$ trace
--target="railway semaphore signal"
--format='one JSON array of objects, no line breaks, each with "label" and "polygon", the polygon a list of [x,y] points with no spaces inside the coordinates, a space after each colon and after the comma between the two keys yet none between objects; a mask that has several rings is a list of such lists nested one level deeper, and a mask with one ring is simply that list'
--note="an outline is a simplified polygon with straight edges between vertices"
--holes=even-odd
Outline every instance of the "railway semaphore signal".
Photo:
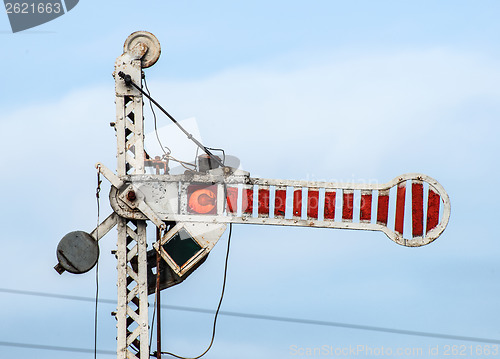
[{"label": "railway semaphore signal", "polygon": [[[125,42],[123,54],[117,58],[114,72],[116,95],[116,120],[113,124],[117,138],[117,169],[115,173],[102,164],[97,164],[98,171],[112,184],[109,199],[113,212],[90,233],[79,231],[69,233],[61,241],[57,250],[57,272],[85,273],[97,263],[99,253],[97,242],[116,225],[118,232],[117,248],[116,252],[118,276],[117,331],[117,358],[122,359],[129,358],[146,359],[150,357],[148,325],[148,294],[180,283],[202,264],[230,223],[381,231],[397,244],[409,247],[423,246],[433,241],[446,229],[450,215],[450,200],[444,188],[435,180],[423,174],[407,174],[399,176],[384,184],[361,184],[254,178],[247,172],[226,165],[224,160],[216,156],[186,131],[161,106],[142,90],[143,70],[155,64],[160,55],[160,45],[156,37],[147,32],[139,31],[130,35]],[[199,156],[195,168],[174,176],[168,172],[168,156],[149,158],[144,149],[143,95],[147,97],[175,123],[205,154]],[[158,239],[151,250],[147,251],[146,222],[152,222],[157,229]],[[156,174],[147,174],[146,167],[153,168]]]}]

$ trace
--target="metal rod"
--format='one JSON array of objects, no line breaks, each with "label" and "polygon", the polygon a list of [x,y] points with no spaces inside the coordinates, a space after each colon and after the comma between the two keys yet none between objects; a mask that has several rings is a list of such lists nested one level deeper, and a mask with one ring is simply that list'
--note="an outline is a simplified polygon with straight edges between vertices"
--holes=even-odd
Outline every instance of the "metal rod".
[{"label": "metal rod", "polygon": [[156,230],[156,234],[158,246],[158,250],[156,253],[156,289],[157,301],[156,299],[157,306],[156,310],[157,316],[157,359],[161,359],[161,305],[160,300],[161,296],[160,287],[160,264],[161,258],[159,250],[160,250],[161,229],[157,227]]},{"label": "metal rod", "polygon": [[220,167],[225,167],[221,160],[214,155],[202,144],[180,125],[175,118],[168,113],[165,109],[140,87],[132,81],[131,76],[124,73],[121,71],[117,74],[125,81],[126,85],[131,85],[139,91],[145,96],[169,118],[181,131],[201,149],[212,159],[217,162]]}]

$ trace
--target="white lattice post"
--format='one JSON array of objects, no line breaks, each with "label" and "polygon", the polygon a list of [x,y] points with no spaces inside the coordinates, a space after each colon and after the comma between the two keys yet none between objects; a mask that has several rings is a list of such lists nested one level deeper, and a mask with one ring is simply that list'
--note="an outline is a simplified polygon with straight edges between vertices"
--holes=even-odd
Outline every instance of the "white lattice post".
[{"label": "white lattice post", "polygon": [[[132,220],[120,217],[118,221],[117,260],[117,273],[118,300],[116,316],[117,320],[117,359],[133,358],[142,359],[149,359],[148,322],[147,251],[146,220]],[[124,47],[124,53],[116,59],[114,76],[116,85],[116,121],[115,125],[117,140],[117,175],[121,178],[127,175],[139,175],[145,173],[144,131],[143,118],[143,98],[140,92],[127,84],[118,74],[122,72],[128,75],[135,84],[141,84],[142,68],[151,66],[157,59],[159,55],[159,43],[152,34],[145,32],[136,32],[129,36]]]}]

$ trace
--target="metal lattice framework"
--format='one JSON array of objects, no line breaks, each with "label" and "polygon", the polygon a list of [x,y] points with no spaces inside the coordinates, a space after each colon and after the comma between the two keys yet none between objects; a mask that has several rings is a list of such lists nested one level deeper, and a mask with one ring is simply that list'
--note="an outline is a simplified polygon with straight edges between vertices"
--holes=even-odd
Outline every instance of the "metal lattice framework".
[{"label": "metal lattice framework", "polygon": [[[131,358],[144,359],[149,358],[148,323],[147,252],[146,220],[135,220],[119,217],[117,221],[118,226],[117,255],[118,289],[118,299],[116,315],[117,323],[117,355],[119,359]],[[130,174],[143,174],[145,165],[143,111],[143,97],[139,91],[127,87],[117,75],[121,71],[126,71],[135,83],[142,83],[141,79],[143,63],[146,54],[154,50],[147,41],[157,41],[152,34],[141,32],[130,35],[125,44],[125,52],[116,61],[114,74],[116,82],[116,120],[115,127],[117,139],[117,175],[121,177]]]}]

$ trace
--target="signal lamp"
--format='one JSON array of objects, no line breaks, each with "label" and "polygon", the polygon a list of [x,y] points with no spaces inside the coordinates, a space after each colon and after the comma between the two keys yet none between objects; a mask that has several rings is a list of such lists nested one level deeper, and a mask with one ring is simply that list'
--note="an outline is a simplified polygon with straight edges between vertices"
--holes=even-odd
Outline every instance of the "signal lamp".
[{"label": "signal lamp", "polygon": [[196,214],[216,214],[217,196],[217,186],[213,185],[197,184],[193,184],[188,187],[187,191],[188,199],[188,212]]}]

